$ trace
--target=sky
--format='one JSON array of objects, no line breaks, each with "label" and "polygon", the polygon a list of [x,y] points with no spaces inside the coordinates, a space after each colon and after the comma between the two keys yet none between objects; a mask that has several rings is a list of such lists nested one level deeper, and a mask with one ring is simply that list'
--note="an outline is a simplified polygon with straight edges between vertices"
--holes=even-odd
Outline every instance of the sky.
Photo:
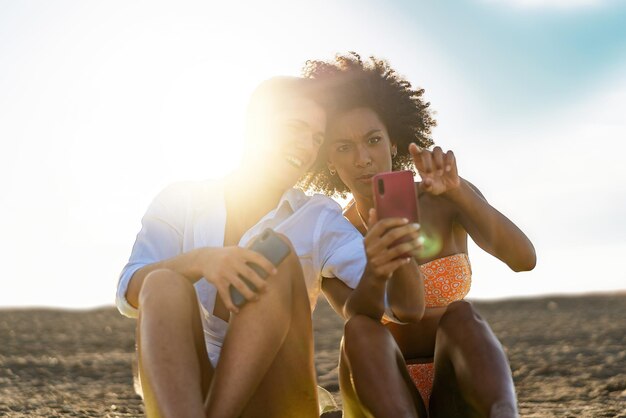
[{"label": "sky", "polygon": [[472,245],[473,286],[469,298],[486,299],[626,290],[626,273],[620,261],[626,251],[626,165],[621,162],[626,146],[626,3],[616,0],[568,0],[344,1],[208,2],[110,1],[36,1],[0,2],[0,255],[3,273],[0,279],[0,307],[31,306],[86,308],[113,304],[118,275],[128,258],[142,216],[155,194],[171,182],[222,176],[236,167],[241,149],[244,110],[250,93],[259,82],[274,75],[298,75],[306,59],[331,59],[335,54],[351,51],[383,58],[416,86],[423,87],[439,122],[432,135],[438,145],[456,152],[460,174],[477,186],[491,203],[524,230],[536,246],[539,262],[533,272],[513,273],[504,264]]}]

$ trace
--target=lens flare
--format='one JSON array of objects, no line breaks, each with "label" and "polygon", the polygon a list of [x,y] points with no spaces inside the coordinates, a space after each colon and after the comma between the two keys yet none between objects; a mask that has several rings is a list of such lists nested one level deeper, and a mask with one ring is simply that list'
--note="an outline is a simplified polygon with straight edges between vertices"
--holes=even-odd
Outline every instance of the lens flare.
[{"label": "lens flare", "polygon": [[441,250],[443,245],[443,241],[440,235],[431,231],[426,230],[422,229],[420,233],[421,237],[423,237],[423,246],[420,252],[420,258],[424,259],[428,259],[439,254]]}]

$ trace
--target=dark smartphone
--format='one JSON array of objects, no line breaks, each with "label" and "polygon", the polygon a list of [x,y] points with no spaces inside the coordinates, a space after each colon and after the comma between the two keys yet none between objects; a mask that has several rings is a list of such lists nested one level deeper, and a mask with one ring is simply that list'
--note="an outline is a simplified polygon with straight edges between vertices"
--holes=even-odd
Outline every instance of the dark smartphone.
[{"label": "dark smartphone", "polygon": [[[419,212],[416,189],[414,182],[412,171],[405,170],[390,172],[380,173],[374,176],[372,180],[372,185],[376,212],[379,220],[384,218],[397,217],[407,218],[410,223],[419,223]],[[394,245],[403,241],[394,242]]]},{"label": "dark smartphone", "polygon": [[[271,229],[267,227],[260,235],[256,236],[251,244],[248,248],[262,255],[276,267],[290,254],[290,247]],[[234,286],[230,285],[229,290],[231,298],[234,304],[239,307],[245,304],[246,299]],[[259,276],[265,279],[268,275],[261,267],[254,263],[247,263]],[[250,289],[256,292],[256,286],[244,277],[240,276]]]}]

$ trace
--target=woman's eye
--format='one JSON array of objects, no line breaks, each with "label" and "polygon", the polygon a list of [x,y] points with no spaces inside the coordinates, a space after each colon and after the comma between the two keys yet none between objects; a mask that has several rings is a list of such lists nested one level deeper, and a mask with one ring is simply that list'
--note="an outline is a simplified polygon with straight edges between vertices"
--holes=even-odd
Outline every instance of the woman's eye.
[{"label": "woman's eye", "polygon": [[347,145],[339,145],[336,149],[337,152],[347,152],[349,150],[349,146]]},{"label": "woman's eye", "polygon": [[368,144],[376,144],[380,142],[382,138],[378,136],[376,136],[368,138]]}]

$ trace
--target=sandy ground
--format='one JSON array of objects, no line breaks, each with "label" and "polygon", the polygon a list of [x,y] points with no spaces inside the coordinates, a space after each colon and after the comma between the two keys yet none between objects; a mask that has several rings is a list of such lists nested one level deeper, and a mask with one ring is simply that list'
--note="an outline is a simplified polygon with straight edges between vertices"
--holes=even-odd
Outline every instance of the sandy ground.
[{"label": "sandy ground", "polygon": [[[521,414],[525,417],[626,417],[626,295],[534,299],[475,304],[506,348],[516,384]],[[0,416],[19,417],[51,417],[70,416],[129,417],[143,415],[141,400],[134,392],[131,365],[134,354],[134,321],[121,317],[113,307],[88,311],[30,310],[0,310]],[[337,352],[342,323],[323,301],[315,312],[317,367],[320,384],[337,395]]]}]

